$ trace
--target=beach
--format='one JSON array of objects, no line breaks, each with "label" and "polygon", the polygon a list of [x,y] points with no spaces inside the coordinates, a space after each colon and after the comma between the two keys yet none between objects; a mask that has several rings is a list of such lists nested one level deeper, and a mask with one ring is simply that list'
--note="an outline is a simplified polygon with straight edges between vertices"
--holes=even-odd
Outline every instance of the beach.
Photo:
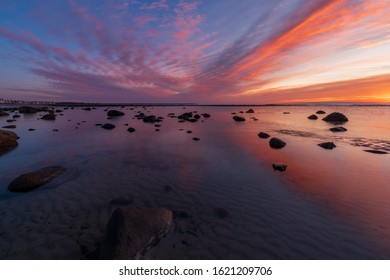
[{"label": "beach", "polygon": [[[363,150],[390,152],[390,106],[322,106],[148,106],[100,107],[90,110],[80,107],[70,108],[58,107],[54,121],[41,119],[43,112],[24,114],[13,123],[17,127],[13,131],[20,137],[16,148],[0,156],[0,259],[95,259],[99,257],[99,246],[111,214],[119,207],[163,207],[173,212],[173,227],[140,255],[140,259],[390,259],[390,172],[390,155],[369,153]],[[67,170],[47,184],[24,194],[11,192],[6,188],[17,176],[48,166],[62,166]],[[341,112],[350,120],[343,125],[348,131],[336,133],[328,130],[335,126],[322,120],[325,114],[313,121],[306,117],[323,109],[326,113]],[[271,149],[268,139],[258,138],[258,132],[265,132],[284,141],[287,145],[281,149]],[[187,112],[201,115],[196,122],[179,122],[177,116]],[[161,122],[149,123],[135,117],[139,113],[163,117]],[[126,115],[107,118],[107,110],[120,110]],[[330,141],[337,146],[332,150],[322,149],[318,144]],[[287,168],[285,172],[274,171],[272,164],[285,164]],[[6,126],[11,117],[0,117],[0,127]],[[106,131],[100,124],[111,123],[116,127]],[[233,121],[232,116],[243,116],[245,121]],[[135,128],[135,132],[128,132],[129,127]],[[254,113],[245,113],[252,108]]]}]

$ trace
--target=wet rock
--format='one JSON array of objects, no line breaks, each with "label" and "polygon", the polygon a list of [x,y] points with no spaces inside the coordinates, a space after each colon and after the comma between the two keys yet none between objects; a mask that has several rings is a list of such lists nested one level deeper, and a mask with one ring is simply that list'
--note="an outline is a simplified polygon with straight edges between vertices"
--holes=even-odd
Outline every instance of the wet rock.
[{"label": "wet rock", "polygon": [[57,117],[53,114],[50,113],[48,114],[43,115],[41,119],[44,120],[54,121],[56,118]]},{"label": "wet rock", "polygon": [[254,110],[252,109],[250,109],[245,112],[247,113],[254,113]]},{"label": "wet rock", "polygon": [[197,141],[201,140],[197,137],[191,138],[195,141]]},{"label": "wet rock", "polygon": [[308,119],[313,120],[317,120],[318,118],[319,117],[314,114],[313,114],[309,116]]},{"label": "wet rock", "polygon": [[322,110],[319,110],[315,113],[318,114],[326,114],[326,112]]},{"label": "wet rock", "polygon": [[191,118],[187,120],[190,122],[196,122],[199,120],[195,118]]},{"label": "wet rock", "polygon": [[20,115],[15,114],[14,116],[13,114],[13,117],[14,119],[19,118],[22,116]]},{"label": "wet rock", "polygon": [[329,129],[330,131],[335,132],[343,132],[347,131],[347,129],[343,127],[339,126],[340,127],[334,127]]},{"label": "wet rock", "polygon": [[274,170],[274,171],[278,171],[282,172],[286,171],[287,167],[287,165],[283,164],[272,164],[272,166]]},{"label": "wet rock", "polygon": [[338,112],[334,112],[328,115],[324,118],[321,120],[325,120],[324,121],[337,124],[338,123],[344,123],[348,121],[348,118],[343,114]]},{"label": "wet rock", "polygon": [[35,129],[31,128],[29,129],[27,130],[29,131],[35,131]]},{"label": "wet rock", "polygon": [[224,219],[229,217],[230,215],[228,211],[224,208],[215,208],[214,210],[214,214],[218,217],[216,218]]},{"label": "wet rock", "polygon": [[207,113],[203,113],[202,116],[205,118],[210,118],[211,116],[211,115]]},{"label": "wet rock", "polygon": [[41,111],[37,108],[25,106],[23,106],[19,108],[19,113],[28,114],[33,114],[38,112]]},{"label": "wet rock", "polygon": [[13,119],[10,119],[6,120],[6,122],[11,123],[11,122],[15,122],[17,120]]},{"label": "wet rock", "polygon": [[60,113],[64,112],[62,111],[64,110],[56,109],[55,112]]},{"label": "wet rock", "polygon": [[286,146],[286,143],[282,140],[278,138],[274,137],[275,138],[271,138],[271,140],[269,142],[270,147],[274,148],[275,149],[280,149]]},{"label": "wet rock", "polygon": [[332,142],[323,142],[325,143],[321,143],[317,145],[325,149],[333,149],[337,146]]},{"label": "wet rock", "polygon": [[366,152],[377,154],[390,154],[388,152],[379,150],[363,150]]},{"label": "wet rock", "polygon": [[[85,107],[87,108],[83,108],[83,110],[87,111],[91,111],[93,109],[89,107]],[[72,107],[71,109],[73,109]]]},{"label": "wet rock", "polygon": [[283,112],[283,114],[290,114],[290,112]]},{"label": "wet rock", "polygon": [[4,154],[9,151],[15,148],[18,144],[17,139],[19,139],[18,135],[15,133],[11,131],[4,130],[0,130],[0,155]]},{"label": "wet rock", "polygon": [[104,124],[100,127],[107,130],[111,130],[115,128],[116,126],[112,124],[108,123]]},{"label": "wet rock", "polygon": [[115,210],[110,219],[102,239],[99,252],[99,259],[135,259],[140,253],[146,249],[163,235],[169,231],[173,224],[173,218],[172,211],[164,208],[136,208],[129,207],[125,208],[119,208]]},{"label": "wet rock", "polygon": [[187,133],[190,134],[193,132],[190,130],[188,130]]},{"label": "wet rock", "polygon": [[178,119],[183,120],[188,120],[192,118],[193,117],[193,113],[191,112],[188,112],[184,113],[178,116]]},{"label": "wet rock", "polygon": [[0,110],[0,117],[6,116],[10,116],[8,115],[10,114],[4,111]]},{"label": "wet rock", "polygon": [[12,192],[27,192],[37,188],[48,183],[61,174],[67,170],[60,166],[49,166],[51,167],[46,167],[39,170],[21,175],[11,182],[8,187],[8,190]]},{"label": "wet rock", "polygon": [[132,133],[136,131],[136,129],[132,127],[130,127],[126,130],[131,133]]},{"label": "wet rock", "polygon": [[260,138],[266,139],[270,137],[270,135],[264,132],[260,132],[258,135],[259,139]]},{"label": "wet rock", "polygon": [[156,116],[152,115],[147,116],[143,117],[143,122],[149,123],[153,123],[156,122]]},{"label": "wet rock", "polygon": [[102,124],[98,123],[99,124],[95,124],[95,126],[102,126]]},{"label": "wet rock", "polygon": [[111,117],[120,116],[122,116],[126,114],[122,112],[117,110],[110,110],[107,112],[107,116]]},{"label": "wet rock", "polygon": [[233,116],[233,120],[234,120],[238,122],[246,121],[245,120],[245,118],[243,117],[237,116]]},{"label": "wet rock", "polygon": [[7,126],[3,126],[2,128],[11,129],[15,129],[16,127],[16,125],[5,125]]},{"label": "wet rock", "polygon": [[201,116],[198,114],[196,114],[192,117],[194,117],[194,119],[200,119]]}]

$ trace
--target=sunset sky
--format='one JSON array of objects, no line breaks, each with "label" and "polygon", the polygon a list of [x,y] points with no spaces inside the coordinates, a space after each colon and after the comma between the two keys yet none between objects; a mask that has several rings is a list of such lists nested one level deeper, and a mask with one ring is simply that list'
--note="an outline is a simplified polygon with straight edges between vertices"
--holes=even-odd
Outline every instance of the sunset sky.
[{"label": "sunset sky", "polygon": [[390,0],[280,0],[83,0],[48,1],[44,0],[0,0],[0,98],[9,99],[96,102],[184,102],[207,103],[257,103],[334,102],[390,102]]}]

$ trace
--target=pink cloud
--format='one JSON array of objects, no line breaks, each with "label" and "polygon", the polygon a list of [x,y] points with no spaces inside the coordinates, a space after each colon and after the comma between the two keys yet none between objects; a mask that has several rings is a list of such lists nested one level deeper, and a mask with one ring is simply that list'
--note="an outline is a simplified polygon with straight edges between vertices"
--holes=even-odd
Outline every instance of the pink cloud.
[{"label": "pink cloud", "polygon": [[162,0],[154,2],[148,4],[145,3],[141,5],[140,9],[143,10],[155,9],[168,8],[168,5],[166,0]]}]

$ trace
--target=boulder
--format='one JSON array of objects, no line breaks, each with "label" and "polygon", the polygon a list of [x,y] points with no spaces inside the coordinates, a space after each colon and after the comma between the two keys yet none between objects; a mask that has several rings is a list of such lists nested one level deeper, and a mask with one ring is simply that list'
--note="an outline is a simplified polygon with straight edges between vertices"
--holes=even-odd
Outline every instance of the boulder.
[{"label": "boulder", "polygon": [[192,117],[194,117],[194,119],[200,119],[201,116],[198,114],[196,114]]},{"label": "boulder", "polygon": [[143,122],[149,123],[153,123],[156,122],[156,116],[152,115],[148,115],[150,116],[144,116],[143,118]]},{"label": "boulder", "polygon": [[191,138],[195,141],[197,141],[201,140],[197,137]]},{"label": "boulder", "polygon": [[54,114],[50,113],[48,114],[46,114],[42,116],[42,120],[49,120],[51,121],[56,119],[56,116]]},{"label": "boulder", "polygon": [[272,166],[274,170],[274,171],[278,171],[282,172],[286,171],[287,167],[287,165],[283,164],[272,164]]},{"label": "boulder", "polygon": [[337,124],[338,123],[344,123],[348,121],[348,118],[343,114],[338,112],[334,112],[328,115],[324,118],[321,120],[325,120],[324,121]]},{"label": "boulder", "polygon": [[332,142],[323,142],[325,143],[321,143],[317,145],[325,149],[333,149],[337,146]]},{"label": "boulder", "polygon": [[316,120],[319,118],[314,114],[313,114],[309,116],[308,119],[312,120]]},{"label": "boulder", "polygon": [[131,133],[135,132],[135,128],[131,127],[130,127],[126,130]]},{"label": "boulder", "polygon": [[274,148],[275,149],[280,149],[286,146],[286,143],[282,140],[278,138],[274,137],[275,138],[271,138],[271,140],[269,142],[270,147]]},{"label": "boulder", "polygon": [[245,120],[245,118],[243,117],[237,116],[233,116],[233,120],[234,120],[238,122],[246,121]]},{"label": "boulder", "polygon": [[28,114],[33,114],[38,112],[41,111],[37,108],[25,106],[23,106],[19,108],[19,113]]},{"label": "boulder", "polygon": [[188,119],[192,118],[193,114],[192,112],[188,112],[184,113],[178,116],[178,119],[185,120],[190,120]]},{"label": "boulder", "polygon": [[270,137],[270,135],[266,133],[262,132],[260,132],[259,134],[258,132],[258,137],[261,138],[266,139]]},{"label": "boulder", "polygon": [[122,116],[126,114],[122,112],[117,110],[110,110],[107,112],[107,116],[111,117],[120,116]]},{"label": "boulder", "polygon": [[16,114],[12,116],[15,120],[15,118],[20,118],[22,116],[20,115]]},{"label": "boulder", "polygon": [[0,130],[0,155],[1,155],[15,148],[18,144],[17,139],[19,139],[19,138],[15,132],[4,130]]},{"label": "boulder", "polygon": [[343,127],[339,126],[340,127],[334,127],[329,129],[330,131],[335,132],[343,132],[347,131],[347,129]]},{"label": "boulder", "polygon": [[107,226],[100,245],[99,254],[99,259],[103,259],[107,260],[111,259],[118,260],[125,260],[136,259],[139,254],[144,251],[158,238],[169,231],[173,224],[173,216],[172,211],[164,208],[139,208],[127,207],[125,208],[119,208],[115,210],[110,219]]},{"label": "boulder", "polygon": [[46,167],[39,170],[21,175],[11,182],[8,187],[8,190],[12,192],[27,192],[37,188],[48,183],[55,178],[67,170],[63,167],[57,166],[49,166],[51,167]]},{"label": "boulder", "polygon": [[112,124],[108,123],[104,124],[100,127],[107,130],[111,130],[115,128],[116,126]]},{"label": "boulder", "polygon": [[252,109],[250,109],[245,112],[247,113],[254,113],[254,110]]},{"label": "boulder", "polygon": [[207,113],[203,113],[202,116],[205,118],[210,118],[211,116],[211,115]]},{"label": "boulder", "polygon": [[315,113],[317,114],[326,114],[326,112],[322,110],[320,110]]}]

